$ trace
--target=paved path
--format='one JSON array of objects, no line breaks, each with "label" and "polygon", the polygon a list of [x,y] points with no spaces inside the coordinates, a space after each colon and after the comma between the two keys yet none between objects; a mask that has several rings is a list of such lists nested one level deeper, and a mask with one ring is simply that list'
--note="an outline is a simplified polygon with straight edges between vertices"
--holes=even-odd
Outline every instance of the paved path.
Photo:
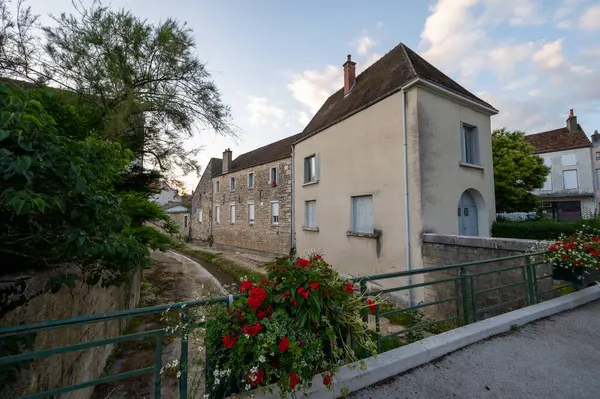
[{"label": "paved path", "polygon": [[531,398],[558,399],[600,399],[600,300],[575,309],[522,327],[515,331],[480,342],[421,367],[392,378],[380,384],[355,393],[351,397],[356,399],[403,398],[443,399],[447,398],[474,399],[527,399]]}]

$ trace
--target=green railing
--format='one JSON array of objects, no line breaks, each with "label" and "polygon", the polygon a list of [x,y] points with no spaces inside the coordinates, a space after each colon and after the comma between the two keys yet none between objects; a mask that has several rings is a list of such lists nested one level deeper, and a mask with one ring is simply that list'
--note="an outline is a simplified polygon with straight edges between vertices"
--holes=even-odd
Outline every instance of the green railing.
[{"label": "green railing", "polygon": [[[360,286],[361,295],[398,295],[411,290],[414,296],[423,296],[427,301],[409,307],[381,312],[378,304],[375,313],[375,327],[379,352],[384,340],[442,323],[455,327],[475,322],[484,318],[520,307],[535,304],[555,295],[556,289],[568,286],[552,287],[551,267],[543,262],[534,258],[542,253],[513,256],[488,260],[370,276],[353,278]],[[220,303],[231,304],[233,296],[121,311],[10,327],[0,329],[0,346],[10,337],[29,337],[40,332],[127,319],[178,310],[180,322],[188,328],[174,330],[168,327],[133,333],[100,340],[95,340],[59,347],[0,356],[0,372],[11,365],[21,364],[45,357],[143,339],[154,339],[155,357],[154,363],[142,368],[31,394],[22,398],[30,399],[47,398],[81,389],[144,375],[153,375],[154,398],[161,398],[161,371],[165,361],[163,357],[163,341],[165,337],[178,336],[180,348],[179,398],[188,398],[188,332],[205,326],[205,320],[197,317],[191,309]],[[385,336],[381,335],[381,318],[417,311],[429,315],[423,322]],[[393,279],[410,279],[419,280],[390,287],[391,283],[377,286],[377,282]],[[445,297],[439,297],[444,293],[450,293]],[[424,294],[419,295],[419,290],[423,290]],[[545,267],[545,271],[538,268]]]}]

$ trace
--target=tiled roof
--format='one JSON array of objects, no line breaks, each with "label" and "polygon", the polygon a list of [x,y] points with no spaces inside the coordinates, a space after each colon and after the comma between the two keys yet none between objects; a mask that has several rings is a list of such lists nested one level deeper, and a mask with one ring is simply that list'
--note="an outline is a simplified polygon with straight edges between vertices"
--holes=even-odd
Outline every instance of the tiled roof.
[{"label": "tiled roof", "polygon": [[345,97],[343,87],[335,93],[329,97],[306,127],[303,132],[307,136],[315,133],[342,120],[363,107],[380,100],[388,96],[405,84],[418,77],[442,86],[448,90],[465,97],[485,107],[493,109],[491,105],[477,97],[440,71],[402,43],[401,43],[356,77],[356,82],[350,94]]},{"label": "tiled roof", "polygon": [[[302,133],[294,135],[264,146],[249,152],[240,155],[232,161],[232,166],[228,172],[233,172],[249,168],[255,166],[291,157],[291,145],[302,137]],[[217,175],[221,174],[221,170],[220,170]]]},{"label": "tiled roof", "polygon": [[525,136],[526,141],[535,147],[535,153],[544,153],[581,148],[590,147],[591,143],[588,137],[578,124],[578,132],[571,132],[565,127],[544,132],[528,135]]},{"label": "tiled roof", "polygon": [[222,159],[220,158],[211,158],[208,164],[209,169],[210,167],[211,178],[214,177],[219,176],[222,172]]}]

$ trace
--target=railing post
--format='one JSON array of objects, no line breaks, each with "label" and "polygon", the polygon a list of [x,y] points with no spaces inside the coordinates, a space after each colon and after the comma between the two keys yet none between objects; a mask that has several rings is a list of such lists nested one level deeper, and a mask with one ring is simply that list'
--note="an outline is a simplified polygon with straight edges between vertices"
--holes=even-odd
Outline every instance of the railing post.
[{"label": "railing post", "polygon": [[188,311],[187,307],[185,308],[181,308],[181,322],[183,326],[182,328],[181,345],[180,364],[179,393],[179,399],[187,399],[187,383],[188,361]]},{"label": "railing post", "polygon": [[533,269],[536,267],[531,265],[531,260],[529,255],[525,257],[525,264],[527,275],[527,284],[528,294],[530,299],[529,304],[532,305],[537,303],[536,282],[535,272]]},{"label": "railing post", "polygon": [[161,395],[161,378],[162,356],[162,348],[163,334],[159,334],[156,338],[157,338],[155,354],[155,384],[154,388],[155,392],[154,399],[160,399]]},{"label": "railing post", "polygon": [[469,312],[468,299],[467,301],[468,296],[468,292],[467,279],[468,279],[465,267],[461,266],[460,270],[460,274],[462,293],[463,315],[464,323],[465,325],[469,324]]},{"label": "railing post", "polygon": [[472,275],[470,278],[469,276],[470,284],[470,294],[472,308],[473,320],[475,322],[479,321],[478,320],[477,313],[476,298],[476,294],[474,277]]},{"label": "railing post", "polygon": [[380,308],[379,304],[376,304],[376,312],[375,316],[376,322],[377,345],[377,354],[381,353],[381,340],[380,319]]}]

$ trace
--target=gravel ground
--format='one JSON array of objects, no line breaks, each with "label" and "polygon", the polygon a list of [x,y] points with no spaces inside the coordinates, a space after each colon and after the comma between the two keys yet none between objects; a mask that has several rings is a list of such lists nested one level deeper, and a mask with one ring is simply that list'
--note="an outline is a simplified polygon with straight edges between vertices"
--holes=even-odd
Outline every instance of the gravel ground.
[{"label": "gravel ground", "polygon": [[600,300],[576,309],[521,327],[517,330],[475,344],[433,362],[352,394],[352,398],[360,399],[381,398],[410,398],[443,399],[447,398],[474,399],[553,398],[600,399]]}]

